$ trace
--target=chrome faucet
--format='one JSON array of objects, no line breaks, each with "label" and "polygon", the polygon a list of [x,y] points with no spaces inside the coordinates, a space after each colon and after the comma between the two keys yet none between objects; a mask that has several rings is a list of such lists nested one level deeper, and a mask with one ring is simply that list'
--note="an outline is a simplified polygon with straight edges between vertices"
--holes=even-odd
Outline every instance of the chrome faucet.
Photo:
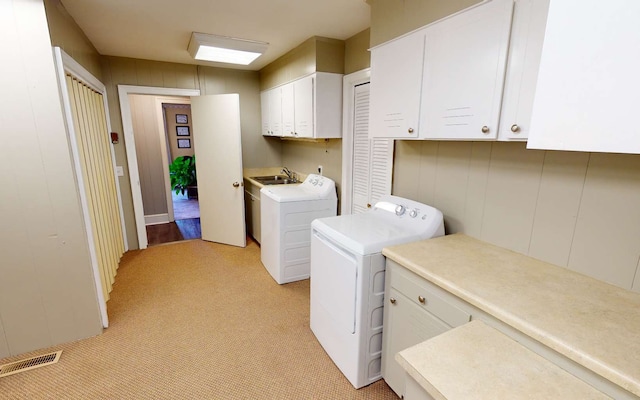
[{"label": "chrome faucet", "polygon": [[296,180],[295,175],[295,173],[291,172],[287,167],[283,167],[281,171],[282,173],[286,174],[288,178],[295,181]]}]

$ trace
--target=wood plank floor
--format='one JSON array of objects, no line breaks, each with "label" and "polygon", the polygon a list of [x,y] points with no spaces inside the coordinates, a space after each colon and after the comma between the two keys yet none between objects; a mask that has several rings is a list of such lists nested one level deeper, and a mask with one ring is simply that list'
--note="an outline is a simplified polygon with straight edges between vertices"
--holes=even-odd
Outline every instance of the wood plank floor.
[{"label": "wood plank floor", "polygon": [[175,222],[163,224],[151,225],[146,226],[148,241],[148,245],[151,246],[167,243],[175,242],[184,240],[197,239],[201,238],[201,233],[200,218],[193,218],[189,219],[177,220]]}]

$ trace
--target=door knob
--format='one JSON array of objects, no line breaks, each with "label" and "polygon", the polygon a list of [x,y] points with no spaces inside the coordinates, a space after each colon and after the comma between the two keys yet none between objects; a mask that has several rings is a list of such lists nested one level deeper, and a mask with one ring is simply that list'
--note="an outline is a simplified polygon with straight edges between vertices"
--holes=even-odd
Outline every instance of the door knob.
[{"label": "door knob", "polygon": [[234,187],[236,188],[240,186],[240,183],[238,182],[234,182],[233,184],[233,188]]}]

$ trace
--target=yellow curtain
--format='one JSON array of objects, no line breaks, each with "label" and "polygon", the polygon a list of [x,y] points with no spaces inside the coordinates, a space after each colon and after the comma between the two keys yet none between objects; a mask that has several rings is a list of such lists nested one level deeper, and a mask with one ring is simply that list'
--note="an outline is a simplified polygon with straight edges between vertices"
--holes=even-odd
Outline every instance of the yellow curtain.
[{"label": "yellow curtain", "polygon": [[66,77],[72,111],[77,144],[80,160],[82,178],[89,207],[89,213],[94,246],[101,277],[102,287],[105,299],[109,299],[109,294],[112,288],[120,259],[124,252],[124,245],[120,211],[118,203],[115,176],[112,164],[110,141],[110,134],[107,130],[106,117],[102,94],[96,92],[72,76],[68,75]]}]

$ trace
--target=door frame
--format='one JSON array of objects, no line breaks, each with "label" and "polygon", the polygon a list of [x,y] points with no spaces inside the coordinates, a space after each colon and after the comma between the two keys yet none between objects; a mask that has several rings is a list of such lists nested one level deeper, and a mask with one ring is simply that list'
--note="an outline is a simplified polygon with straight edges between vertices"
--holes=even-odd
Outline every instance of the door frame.
[{"label": "door frame", "polygon": [[341,215],[351,214],[353,199],[353,182],[352,178],[353,170],[353,155],[354,133],[354,95],[356,86],[370,82],[370,67],[362,70],[343,76],[343,119],[342,142],[342,162],[341,207]]},{"label": "door frame", "polygon": [[199,96],[201,93],[199,89],[185,89],[156,87],[125,85],[117,85],[121,112],[125,145],[134,212],[139,249],[146,249],[148,246],[148,241],[144,216],[144,210],[140,185],[140,180],[133,127],[131,108],[129,98],[130,94],[165,96]]}]

